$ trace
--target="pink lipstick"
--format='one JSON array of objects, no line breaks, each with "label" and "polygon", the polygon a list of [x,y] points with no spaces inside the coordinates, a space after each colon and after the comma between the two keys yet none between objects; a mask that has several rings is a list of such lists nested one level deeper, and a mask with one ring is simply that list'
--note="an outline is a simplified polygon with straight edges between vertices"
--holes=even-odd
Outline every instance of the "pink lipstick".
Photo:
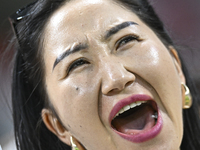
[{"label": "pink lipstick", "polygon": [[156,103],[150,96],[141,94],[137,94],[139,95],[133,95],[124,99],[123,99],[116,104],[111,111],[110,115],[109,116],[109,120],[110,124],[115,132],[123,138],[127,140],[135,143],[139,143],[144,142],[153,138],[157,136],[160,132],[162,128],[163,124],[162,118],[159,110]]}]

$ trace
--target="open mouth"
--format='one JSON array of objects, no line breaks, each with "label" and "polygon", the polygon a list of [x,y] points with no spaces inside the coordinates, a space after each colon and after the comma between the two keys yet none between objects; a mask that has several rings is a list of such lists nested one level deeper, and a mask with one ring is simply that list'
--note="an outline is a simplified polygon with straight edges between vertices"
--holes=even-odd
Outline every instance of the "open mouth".
[{"label": "open mouth", "polygon": [[[115,117],[110,118],[111,125],[114,131],[124,138],[130,141],[135,142],[143,142],[148,140],[154,137],[161,131],[162,125],[162,121],[156,102],[150,99],[146,99],[142,101],[136,100],[131,100],[135,98],[132,97],[127,99],[129,100],[124,100],[126,104],[120,104],[118,105],[123,106],[120,110],[120,107],[116,108],[116,109],[120,111],[115,111],[113,115],[113,113],[110,114]],[[147,97],[139,95],[139,97],[143,97],[141,98]],[[138,99],[138,95],[137,98],[135,99]],[[115,109],[114,107],[113,112]]]},{"label": "open mouth", "polygon": [[[152,101],[137,101],[139,102],[134,102],[129,105],[124,106],[116,115],[112,121],[111,124],[114,129],[125,134],[134,134],[138,133],[142,130],[147,130],[153,127],[157,122],[157,110],[153,107],[153,103],[156,103]],[[155,104],[154,105],[155,107]]]}]

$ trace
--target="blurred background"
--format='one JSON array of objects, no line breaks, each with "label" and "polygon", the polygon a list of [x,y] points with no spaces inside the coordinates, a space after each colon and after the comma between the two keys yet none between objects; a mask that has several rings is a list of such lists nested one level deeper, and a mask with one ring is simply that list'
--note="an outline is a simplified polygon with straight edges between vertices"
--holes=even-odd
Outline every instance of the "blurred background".
[{"label": "blurred background", "polygon": [[[153,5],[161,19],[164,23],[167,30],[172,38],[176,44],[183,46],[184,48],[181,52],[181,56],[183,57],[190,72],[192,76],[195,80],[199,91],[200,91],[200,0],[150,0],[151,4]],[[9,65],[11,61],[12,51],[5,53],[5,49],[10,42],[11,30],[10,25],[7,18],[11,14],[32,1],[30,0],[1,0],[0,11],[0,144],[4,150],[15,150],[14,141],[14,135],[13,131],[11,107],[10,105],[11,93],[11,66]]]}]

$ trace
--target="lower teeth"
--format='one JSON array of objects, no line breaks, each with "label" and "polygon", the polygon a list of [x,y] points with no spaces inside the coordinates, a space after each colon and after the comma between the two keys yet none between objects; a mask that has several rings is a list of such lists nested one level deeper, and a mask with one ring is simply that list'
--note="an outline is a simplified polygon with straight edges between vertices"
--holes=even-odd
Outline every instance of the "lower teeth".
[{"label": "lower teeth", "polygon": [[155,112],[155,114],[150,117],[155,118],[153,119],[157,120],[158,116],[157,112]]}]

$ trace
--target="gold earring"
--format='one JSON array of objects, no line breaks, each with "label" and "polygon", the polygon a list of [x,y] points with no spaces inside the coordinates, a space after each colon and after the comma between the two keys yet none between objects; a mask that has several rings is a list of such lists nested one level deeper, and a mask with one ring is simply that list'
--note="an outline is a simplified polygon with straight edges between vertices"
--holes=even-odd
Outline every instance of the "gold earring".
[{"label": "gold earring", "polygon": [[183,83],[180,84],[183,86],[185,93],[183,97],[183,109],[189,109],[191,107],[192,103],[192,96],[188,87]]},{"label": "gold earring", "polygon": [[79,150],[79,149],[75,143],[74,144],[73,138],[74,137],[70,136],[70,141],[72,149],[73,150]]}]

